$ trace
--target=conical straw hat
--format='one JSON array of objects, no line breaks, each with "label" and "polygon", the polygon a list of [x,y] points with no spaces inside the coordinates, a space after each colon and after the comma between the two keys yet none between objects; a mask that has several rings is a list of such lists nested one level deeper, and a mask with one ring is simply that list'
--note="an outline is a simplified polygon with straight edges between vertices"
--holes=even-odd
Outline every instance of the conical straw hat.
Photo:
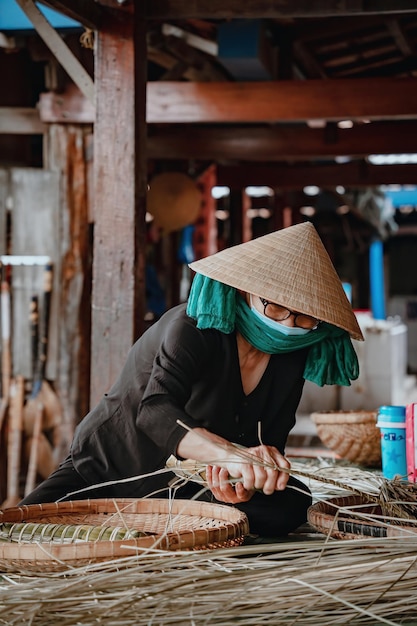
[{"label": "conical straw hat", "polygon": [[208,277],[238,289],[267,299],[301,313],[306,314],[346,330],[353,339],[363,340],[363,335],[341,282],[326,250],[317,232],[310,222],[301,223],[229,248],[190,264],[191,269]]}]

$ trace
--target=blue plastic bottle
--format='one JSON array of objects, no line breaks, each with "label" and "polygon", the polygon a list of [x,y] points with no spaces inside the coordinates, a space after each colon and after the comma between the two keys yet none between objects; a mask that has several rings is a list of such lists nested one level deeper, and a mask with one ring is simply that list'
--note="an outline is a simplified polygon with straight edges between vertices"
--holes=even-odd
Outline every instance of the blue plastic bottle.
[{"label": "blue plastic bottle", "polygon": [[384,477],[391,480],[397,477],[407,481],[406,441],[406,406],[387,406],[381,406],[378,411],[378,418],[377,425],[380,429],[381,433],[381,442],[382,472]]}]

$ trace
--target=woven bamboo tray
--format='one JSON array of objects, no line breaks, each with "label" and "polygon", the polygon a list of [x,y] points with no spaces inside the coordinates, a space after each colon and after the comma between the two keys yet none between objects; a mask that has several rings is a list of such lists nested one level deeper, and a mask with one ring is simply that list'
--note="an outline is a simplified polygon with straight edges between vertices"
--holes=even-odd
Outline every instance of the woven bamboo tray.
[{"label": "woven bamboo tray", "polygon": [[377,411],[324,411],[322,412],[313,412],[310,417],[316,426],[317,433],[324,445],[335,452],[342,458],[366,467],[381,467],[381,454],[380,431],[376,425],[377,421]]},{"label": "woven bamboo tray", "polygon": [[171,550],[185,550],[208,549],[240,545],[249,531],[248,521],[245,514],[233,507],[196,501],[159,499],[101,499],[42,504],[10,508],[0,511],[0,529],[11,523],[51,524],[78,526],[82,525],[128,529],[135,529],[145,535],[133,539],[84,541],[65,543],[41,539],[10,541],[0,541],[0,571],[61,571],[70,567],[76,567],[99,561],[105,561],[139,554],[146,549]]},{"label": "woven bamboo tray", "polygon": [[[307,516],[309,523],[322,533],[337,539],[363,539],[369,537],[391,537],[408,536],[412,533],[417,533],[417,526],[402,524],[384,523],[384,519],[373,519],[372,516],[383,515],[380,505],[369,503],[364,497],[357,495],[333,498],[313,504],[308,510]],[[364,519],[364,515],[369,516],[371,519]],[[339,511],[340,507],[347,510]]]}]

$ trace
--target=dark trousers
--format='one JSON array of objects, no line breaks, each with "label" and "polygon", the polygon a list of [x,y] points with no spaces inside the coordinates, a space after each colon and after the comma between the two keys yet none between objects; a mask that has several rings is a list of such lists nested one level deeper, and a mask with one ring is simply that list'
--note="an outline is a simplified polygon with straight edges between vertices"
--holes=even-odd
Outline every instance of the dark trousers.
[{"label": "dark trousers", "polygon": [[[246,514],[249,520],[250,532],[265,537],[278,537],[286,535],[305,522],[307,518],[307,510],[312,501],[310,492],[305,484],[290,476],[287,488],[283,491],[277,491],[267,496],[260,492],[256,492],[249,502],[234,505]],[[78,500],[90,498],[118,497],[117,486],[103,486],[91,488],[75,469],[69,456],[49,477],[19,503],[27,505],[51,502],[55,502],[59,500]],[[217,503],[209,490],[205,490],[199,485],[190,481],[183,486],[175,489],[174,496],[183,499],[190,499],[196,496],[199,499]],[[132,494],[126,493],[125,488],[119,497],[136,497],[132,486]],[[158,493],[155,497],[166,497],[167,490],[162,493]]]}]

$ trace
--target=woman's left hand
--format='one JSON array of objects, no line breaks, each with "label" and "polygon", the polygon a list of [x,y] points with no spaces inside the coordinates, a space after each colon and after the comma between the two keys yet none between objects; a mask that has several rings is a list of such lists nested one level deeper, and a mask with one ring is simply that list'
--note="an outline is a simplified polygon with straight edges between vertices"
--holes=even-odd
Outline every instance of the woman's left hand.
[{"label": "woman's left hand", "polygon": [[209,465],[206,469],[206,478],[211,491],[216,499],[221,502],[232,504],[249,501],[252,497],[256,489],[246,489],[241,481],[232,483],[228,469],[222,467]]}]

